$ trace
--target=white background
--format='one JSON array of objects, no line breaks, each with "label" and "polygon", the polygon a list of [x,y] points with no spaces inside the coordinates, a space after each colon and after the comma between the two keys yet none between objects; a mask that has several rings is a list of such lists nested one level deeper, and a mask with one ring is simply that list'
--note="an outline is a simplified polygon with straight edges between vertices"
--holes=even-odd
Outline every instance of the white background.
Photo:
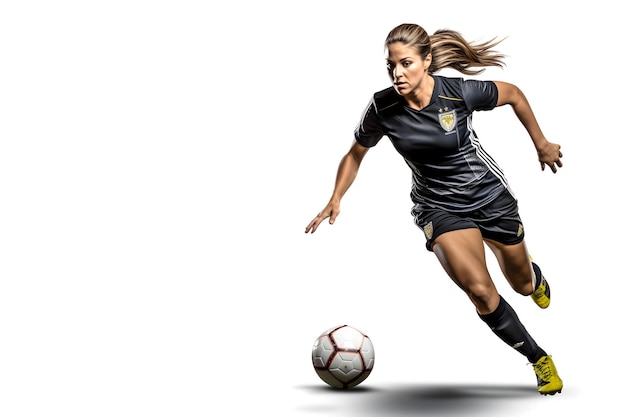
[{"label": "white background", "polygon": [[[0,415],[5,416],[250,416],[254,415],[387,416],[402,415],[471,416],[591,413],[602,403],[605,416],[618,414],[621,404],[623,305],[623,212],[621,204],[623,135],[621,102],[625,92],[618,57],[625,41],[621,19],[610,1],[570,2],[544,9],[545,1],[512,5],[491,1],[416,2],[129,1],[5,1],[0,7]],[[532,366],[492,334],[424,246],[424,238],[410,218],[410,172],[386,139],[369,153],[333,227],[324,223],[314,236],[303,230],[331,195],[337,164],[352,142],[352,130],[372,93],[389,85],[385,72],[383,42],[390,28],[405,22],[419,23],[430,33],[440,28],[456,29],[472,41],[508,36],[498,49],[507,55],[506,69],[489,69],[478,77],[513,82],[526,92],[547,138],[562,145],[564,168],[556,175],[540,170],[531,142],[509,107],[475,115],[474,124],[483,144],[504,170],[520,202],[529,248],[552,285],[553,304],[545,311],[511,291],[489,256],[494,281],[540,345],[553,356],[566,386],[561,395],[544,398],[536,393]],[[312,369],[310,354],[314,340],[323,330],[338,324],[351,324],[370,335],[377,354],[372,376],[351,393],[328,390]]]}]

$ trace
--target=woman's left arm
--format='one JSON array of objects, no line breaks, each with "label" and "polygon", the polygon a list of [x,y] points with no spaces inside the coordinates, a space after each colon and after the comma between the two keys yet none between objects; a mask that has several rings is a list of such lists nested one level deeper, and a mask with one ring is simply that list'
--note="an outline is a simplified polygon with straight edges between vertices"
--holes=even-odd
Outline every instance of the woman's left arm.
[{"label": "woman's left arm", "polygon": [[498,100],[496,106],[511,105],[516,115],[529,134],[534,144],[542,170],[544,170],[547,164],[553,172],[557,173],[557,167],[562,168],[560,145],[548,141],[545,137],[532,110],[528,101],[523,93],[517,86],[506,82],[494,81],[498,91]]}]

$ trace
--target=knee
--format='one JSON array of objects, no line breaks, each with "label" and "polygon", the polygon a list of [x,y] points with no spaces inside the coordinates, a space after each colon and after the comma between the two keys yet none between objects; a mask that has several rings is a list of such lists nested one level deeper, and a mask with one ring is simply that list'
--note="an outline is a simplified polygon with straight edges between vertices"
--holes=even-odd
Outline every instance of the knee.
[{"label": "knee", "polygon": [[520,294],[524,296],[528,296],[532,294],[534,292],[531,284],[527,284],[529,285],[524,285],[524,287],[522,288],[514,288],[515,291]]},{"label": "knee", "polygon": [[499,303],[500,297],[495,287],[492,283],[486,284],[488,283],[482,284],[473,285],[466,291],[468,296],[480,314],[486,314],[495,310]]},{"label": "knee", "polygon": [[524,279],[519,279],[521,280],[511,281],[512,282],[516,282],[516,284],[512,286],[513,290],[518,293],[524,296],[528,296],[532,294],[534,291],[532,280],[531,278],[530,280]]},{"label": "knee", "polygon": [[533,276],[534,274],[529,262],[516,262],[503,269],[505,275],[513,290],[518,293],[524,296],[528,296],[534,292],[534,283]]}]

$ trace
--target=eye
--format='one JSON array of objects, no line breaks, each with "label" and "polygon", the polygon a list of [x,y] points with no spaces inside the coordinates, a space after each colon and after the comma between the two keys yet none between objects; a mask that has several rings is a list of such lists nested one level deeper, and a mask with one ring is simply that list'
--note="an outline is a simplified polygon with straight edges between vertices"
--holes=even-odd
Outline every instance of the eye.
[{"label": "eye", "polygon": [[405,67],[409,67],[412,63],[411,61],[405,61],[401,64]]},{"label": "eye", "polygon": [[386,66],[387,70],[392,70],[393,66],[392,63],[388,62],[387,61]]}]

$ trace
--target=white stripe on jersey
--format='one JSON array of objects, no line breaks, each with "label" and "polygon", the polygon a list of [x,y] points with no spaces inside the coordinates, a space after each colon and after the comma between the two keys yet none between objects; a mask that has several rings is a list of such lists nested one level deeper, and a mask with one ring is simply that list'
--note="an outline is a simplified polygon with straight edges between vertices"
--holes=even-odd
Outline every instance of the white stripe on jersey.
[{"label": "white stripe on jersey", "polygon": [[496,176],[505,187],[508,188],[508,183],[504,174],[504,173],[495,161],[482,147],[472,127],[472,115],[470,114],[467,118],[467,128],[469,133],[469,137],[471,145],[475,148],[477,155],[486,165],[491,172]]}]

